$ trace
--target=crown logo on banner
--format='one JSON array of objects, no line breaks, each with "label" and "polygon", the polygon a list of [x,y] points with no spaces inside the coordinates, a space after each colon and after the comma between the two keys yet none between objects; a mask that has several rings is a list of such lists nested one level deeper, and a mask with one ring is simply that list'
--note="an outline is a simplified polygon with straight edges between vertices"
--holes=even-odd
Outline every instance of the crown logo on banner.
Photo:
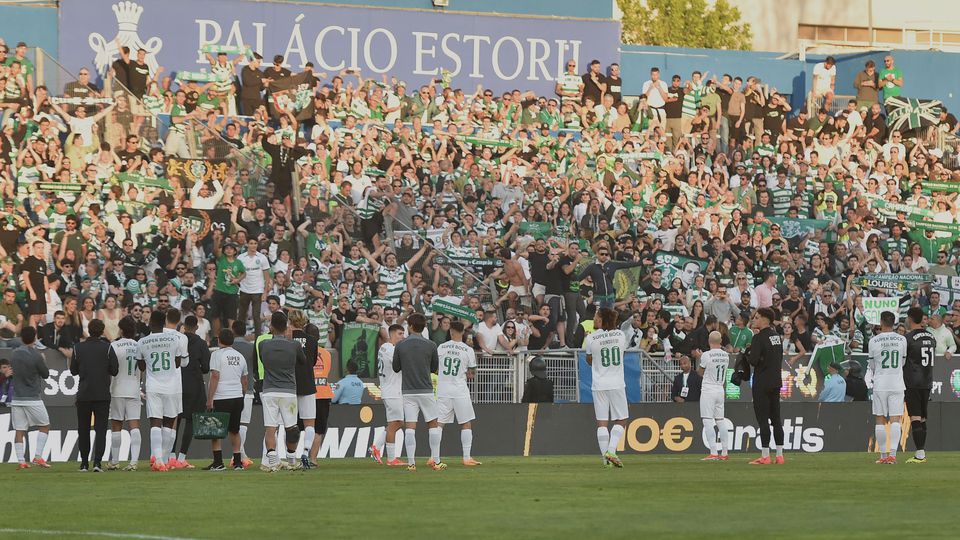
[{"label": "crown logo on banner", "polygon": [[88,35],[88,42],[95,55],[95,64],[98,72],[102,75],[106,75],[111,63],[119,56],[120,47],[125,46],[129,47],[131,51],[131,56],[135,61],[137,49],[142,49],[146,50],[146,61],[152,72],[159,66],[156,56],[162,48],[164,42],[158,37],[152,37],[145,41],[138,34],[139,21],[143,14],[145,8],[134,2],[125,0],[111,6],[117,21],[118,32],[114,39],[108,42],[101,33],[94,32]]}]

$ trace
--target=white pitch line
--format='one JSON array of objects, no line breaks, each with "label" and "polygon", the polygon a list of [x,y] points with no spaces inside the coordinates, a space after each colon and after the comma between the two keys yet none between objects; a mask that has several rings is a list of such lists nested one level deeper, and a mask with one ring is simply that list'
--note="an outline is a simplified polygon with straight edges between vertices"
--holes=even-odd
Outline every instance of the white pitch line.
[{"label": "white pitch line", "polygon": [[0,534],[7,533],[24,533],[40,535],[61,536],[65,535],[116,538],[143,540],[196,540],[188,538],[166,536],[129,533],[123,533],[92,531],[77,531],[36,529],[14,528],[0,528]]}]

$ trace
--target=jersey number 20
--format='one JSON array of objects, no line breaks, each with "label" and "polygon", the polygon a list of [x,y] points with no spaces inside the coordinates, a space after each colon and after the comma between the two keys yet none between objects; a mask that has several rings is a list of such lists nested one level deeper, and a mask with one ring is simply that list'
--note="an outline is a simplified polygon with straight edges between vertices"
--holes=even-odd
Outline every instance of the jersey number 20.
[{"label": "jersey number 20", "polygon": [[894,369],[898,368],[900,360],[898,350],[882,350],[881,353],[881,369]]}]

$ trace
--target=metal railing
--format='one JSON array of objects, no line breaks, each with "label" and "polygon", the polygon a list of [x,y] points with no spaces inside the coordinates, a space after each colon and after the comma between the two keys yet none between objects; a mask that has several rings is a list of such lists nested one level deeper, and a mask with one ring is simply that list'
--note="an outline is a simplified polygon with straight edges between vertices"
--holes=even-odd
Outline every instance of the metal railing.
[{"label": "metal railing", "polygon": [[834,95],[829,103],[825,103],[825,96],[814,96],[812,92],[808,94],[806,106],[809,116],[815,116],[817,111],[825,106],[831,116],[847,108],[849,101],[857,96],[849,95]]},{"label": "metal railing", "polygon": [[477,370],[474,378],[467,383],[474,403],[518,403],[520,399],[519,393],[522,392],[522,380],[518,386],[518,369],[522,361],[519,356],[503,354],[505,355],[485,355],[477,358]]}]

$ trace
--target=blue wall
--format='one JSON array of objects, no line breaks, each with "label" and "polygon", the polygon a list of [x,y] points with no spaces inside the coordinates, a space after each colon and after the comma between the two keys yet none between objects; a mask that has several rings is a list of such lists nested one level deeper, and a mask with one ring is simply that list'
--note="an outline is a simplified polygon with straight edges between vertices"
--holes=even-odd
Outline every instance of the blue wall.
[{"label": "blue wall", "polygon": [[3,5],[0,8],[0,35],[11,49],[20,41],[24,41],[31,47],[41,47],[56,57],[58,44],[58,36],[57,29],[58,14],[56,8],[35,7]]},{"label": "blue wall", "polygon": [[693,71],[709,72],[707,76],[717,75],[718,79],[725,73],[745,79],[749,76],[757,76],[764,83],[784,94],[792,94],[795,107],[802,99],[806,86],[803,63],[797,60],[776,60],[780,53],[733,51],[702,49],[623,45],[621,49],[621,63],[624,82],[624,93],[630,95],[639,94],[643,84],[649,77],[650,67],[660,67],[661,78],[669,84],[670,78],[677,73],[686,81]]},{"label": "blue wall", "polygon": [[[960,54],[929,51],[892,51],[895,65],[903,72],[904,80],[902,95],[920,99],[940,99],[950,111],[960,111]],[[878,71],[883,68],[883,58],[889,53],[881,51],[861,54],[837,55],[837,88],[839,94],[855,94],[853,83],[857,73],[863,70],[866,60],[871,59],[876,63]],[[808,58],[808,65],[811,73],[814,64],[824,57]]]}]

